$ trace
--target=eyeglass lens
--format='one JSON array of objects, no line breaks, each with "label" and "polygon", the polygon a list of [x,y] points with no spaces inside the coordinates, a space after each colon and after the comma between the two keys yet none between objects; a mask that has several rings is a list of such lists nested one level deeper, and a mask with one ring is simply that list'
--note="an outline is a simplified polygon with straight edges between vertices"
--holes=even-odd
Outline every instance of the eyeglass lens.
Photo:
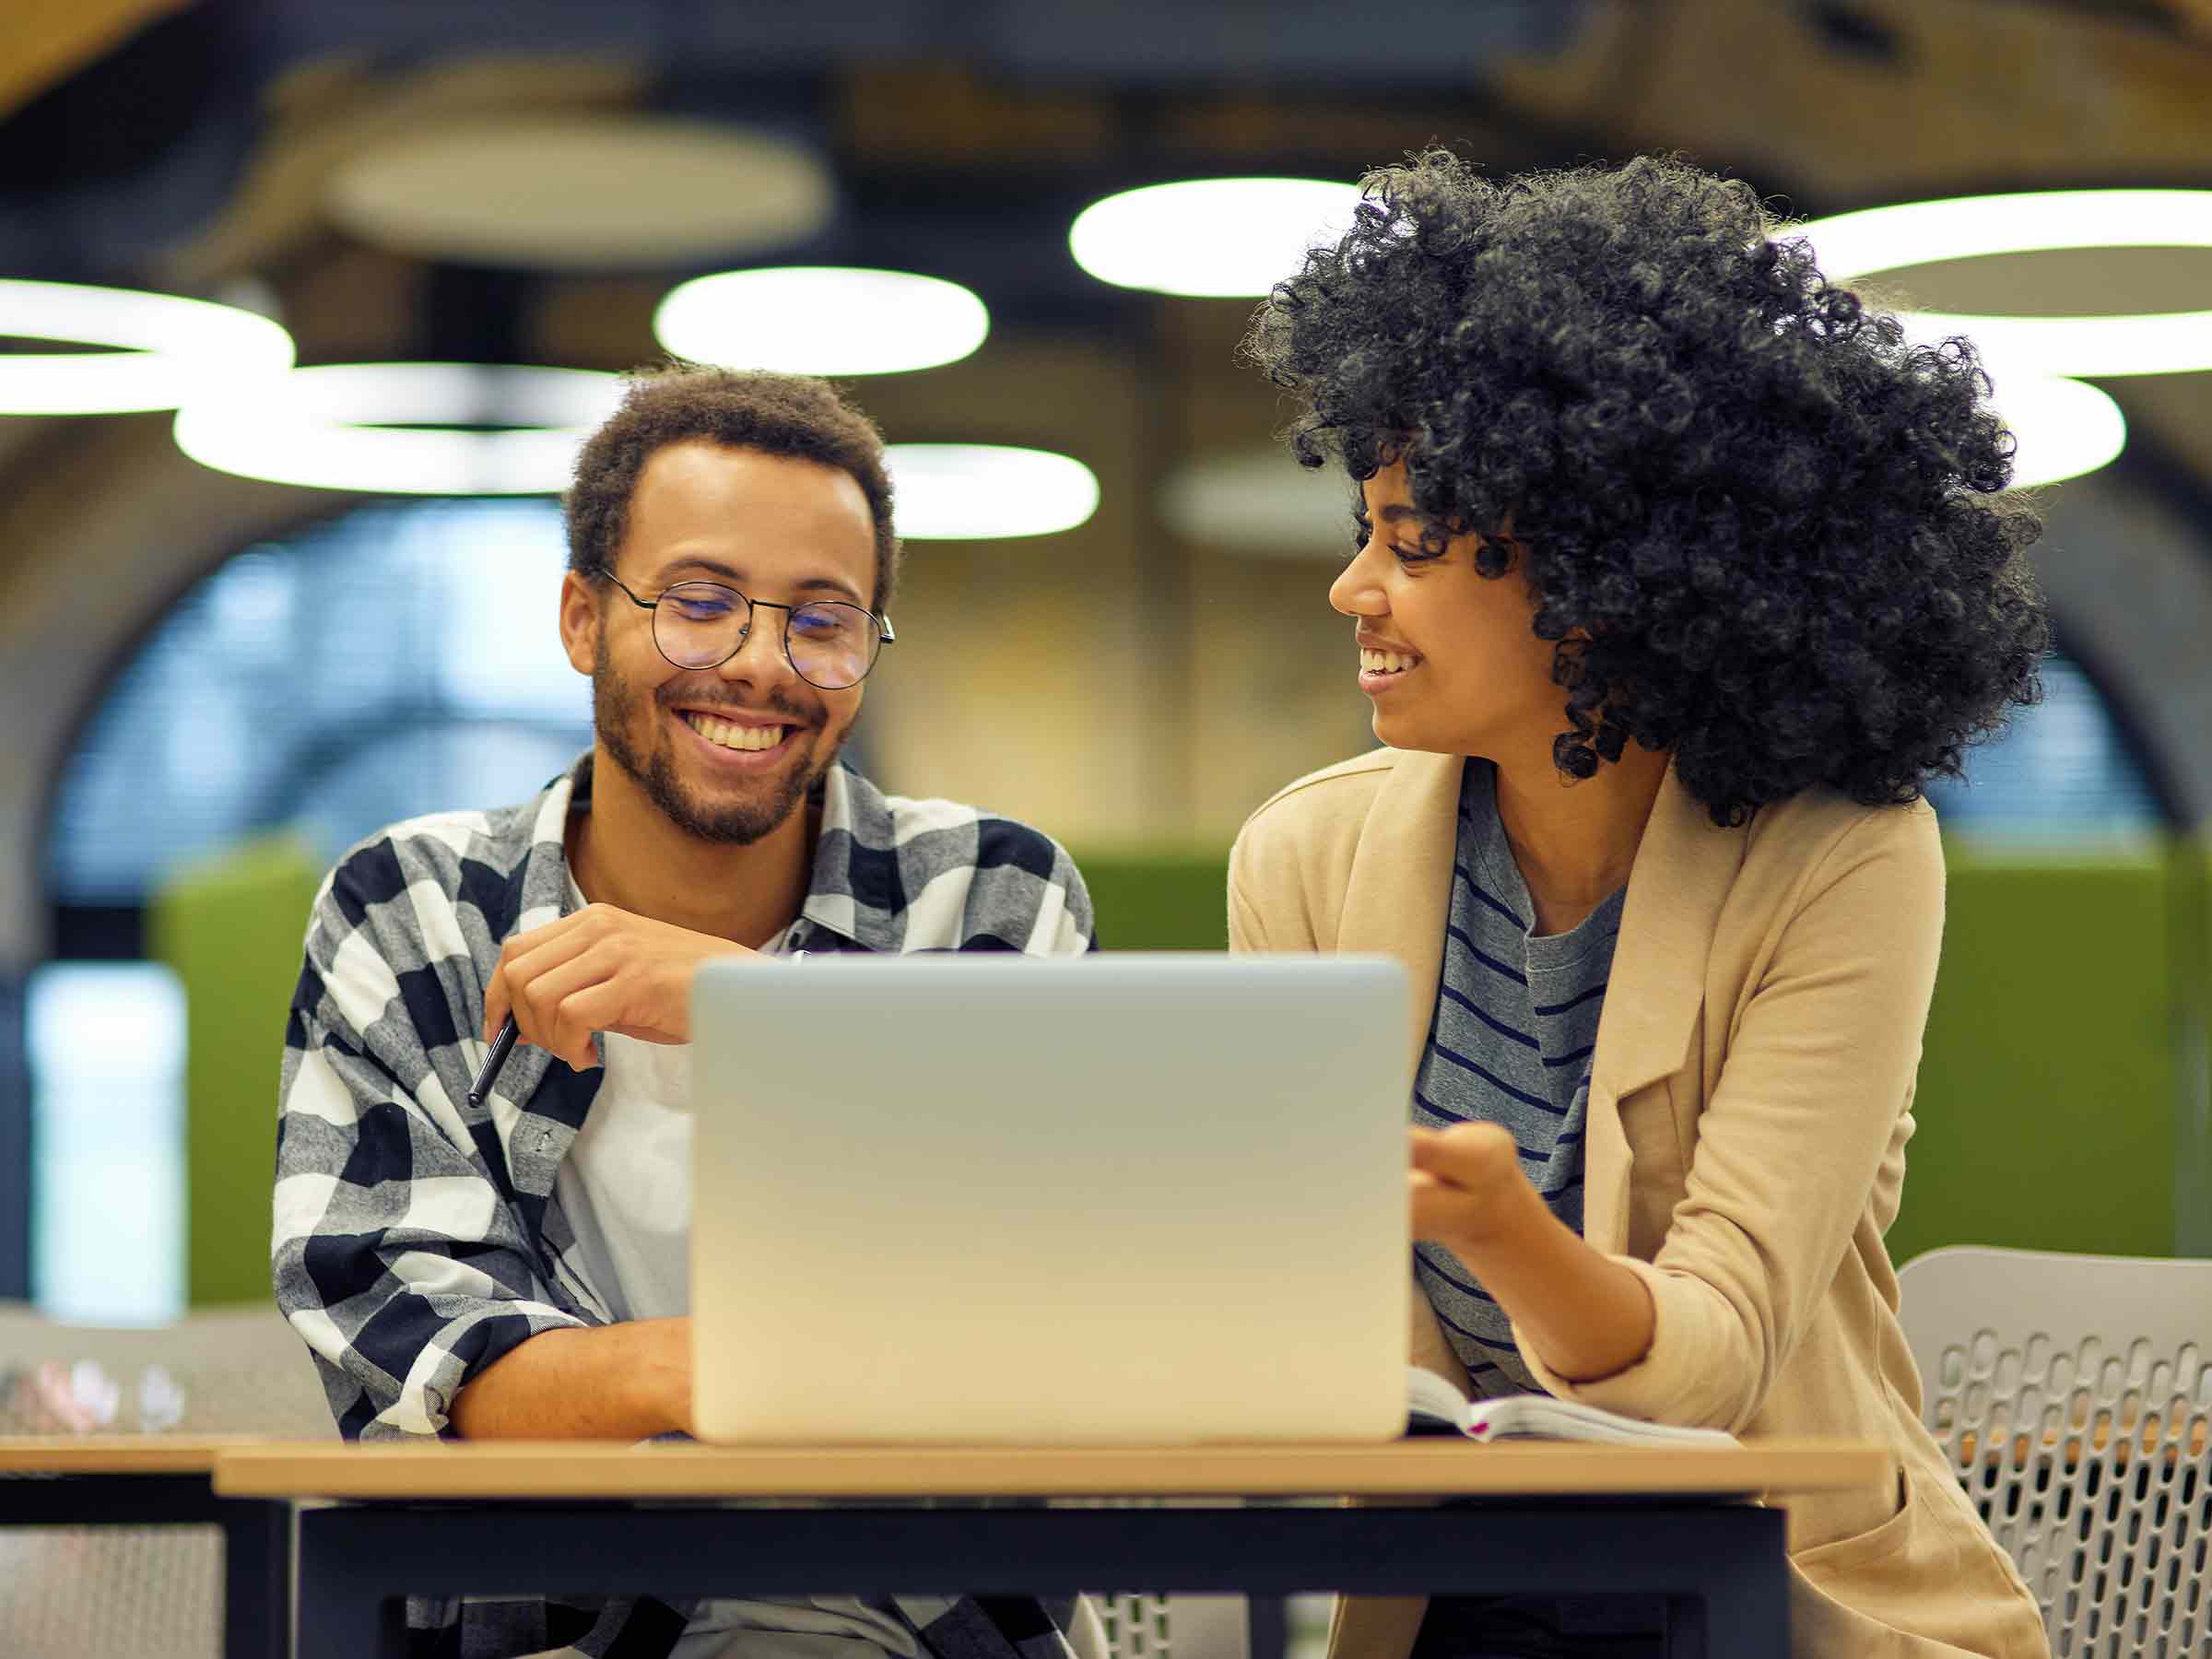
[{"label": "eyeglass lens", "polygon": [[[785,612],[771,606],[769,619],[787,616],[783,637],[793,667],[807,683],[828,690],[857,685],[870,672],[881,643],[881,629],[876,618],[862,607],[841,602],[812,602]],[[741,648],[752,619],[752,606],[741,594],[714,583],[689,582],[672,585],[661,594],[652,620],[656,645],[673,665],[688,668],[710,668],[728,660]]]}]

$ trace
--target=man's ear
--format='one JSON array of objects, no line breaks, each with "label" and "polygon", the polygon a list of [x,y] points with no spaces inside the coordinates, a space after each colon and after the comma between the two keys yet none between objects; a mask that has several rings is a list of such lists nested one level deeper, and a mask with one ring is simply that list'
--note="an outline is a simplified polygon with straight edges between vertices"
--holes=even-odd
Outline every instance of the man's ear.
[{"label": "man's ear", "polygon": [[602,613],[601,595],[590,580],[571,569],[564,574],[559,602],[559,628],[563,648],[575,672],[589,677],[594,671],[597,658]]}]

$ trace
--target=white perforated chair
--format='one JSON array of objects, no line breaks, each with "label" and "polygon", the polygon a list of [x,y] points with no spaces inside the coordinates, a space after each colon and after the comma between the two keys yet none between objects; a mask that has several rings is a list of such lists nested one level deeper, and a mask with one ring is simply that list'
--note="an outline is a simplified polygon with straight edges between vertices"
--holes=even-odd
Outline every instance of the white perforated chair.
[{"label": "white perforated chair", "polygon": [[1239,1595],[1095,1594],[1089,1598],[1103,1622],[1109,1659],[1246,1659],[1248,1650],[1246,1600]]},{"label": "white perforated chair", "polygon": [[2105,1257],[1981,1247],[1951,1247],[1913,1258],[1900,1273],[1901,1322],[1925,1386],[1924,1416],[1975,1503],[2040,1601],[2056,1659],[2200,1659],[2212,1646],[2212,1261]]}]

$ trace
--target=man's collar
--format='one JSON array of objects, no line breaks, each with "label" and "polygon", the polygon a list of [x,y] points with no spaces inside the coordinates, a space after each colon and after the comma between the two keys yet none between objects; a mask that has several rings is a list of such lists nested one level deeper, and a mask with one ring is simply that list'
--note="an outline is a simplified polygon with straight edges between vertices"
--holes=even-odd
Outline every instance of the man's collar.
[{"label": "man's collar", "polygon": [[[871,903],[856,903],[855,853],[889,855],[897,845],[893,814],[882,792],[841,759],[831,767],[817,786],[819,817],[807,896],[800,912],[806,922],[870,951],[897,952],[902,941],[902,917]],[[540,798],[531,862],[539,865],[524,902],[551,906],[555,915],[564,907],[570,876],[563,841],[568,814],[590,808],[593,758],[587,751],[567,774],[555,780]]]},{"label": "man's collar", "polygon": [[832,766],[820,782],[820,815],[808,893],[801,913],[808,923],[873,952],[896,952],[902,947],[903,913],[856,900],[861,887],[854,865],[856,855],[894,856],[897,841],[892,810],[882,792],[842,760]]}]

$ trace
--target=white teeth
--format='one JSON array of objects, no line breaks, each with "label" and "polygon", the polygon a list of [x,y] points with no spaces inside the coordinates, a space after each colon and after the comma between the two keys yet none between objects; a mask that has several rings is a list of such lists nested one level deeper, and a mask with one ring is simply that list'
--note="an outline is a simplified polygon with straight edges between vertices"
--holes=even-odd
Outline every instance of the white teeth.
[{"label": "white teeth", "polygon": [[697,731],[718,746],[742,751],[759,751],[773,747],[782,741],[787,729],[782,725],[767,726],[739,725],[700,714],[686,713],[683,718]]},{"label": "white teeth", "polygon": [[1362,648],[1360,652],[1361,668],[1368,672],[1393,673],[1401,672],[1417,665],[1418,658],[1394,652],[1378,651]]}]

